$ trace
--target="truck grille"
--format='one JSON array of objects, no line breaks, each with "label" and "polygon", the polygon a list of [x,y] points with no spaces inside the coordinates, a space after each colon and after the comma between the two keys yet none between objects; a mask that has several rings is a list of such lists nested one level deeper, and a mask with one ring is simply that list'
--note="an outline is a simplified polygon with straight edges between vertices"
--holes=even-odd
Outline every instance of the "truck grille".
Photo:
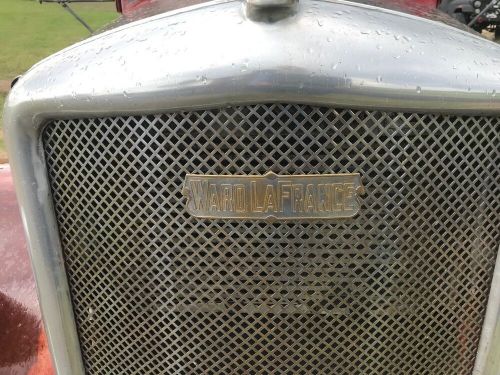
[{"label": "truck grille", "polygon": [[[471,374],[486,307],[499,238],[500,186],[499,122],[494,118],[336,109],[292,104],[267,104],[152,115],[52,121],[43,132],[43,144],[86,373],[92,374]],[[195,219],[186,212],[181,190],[186,173],[221,174],[263,174],[269,171],[285,174],[360,172],[366,189],[360,212],[354,219],[279,222]]]}]

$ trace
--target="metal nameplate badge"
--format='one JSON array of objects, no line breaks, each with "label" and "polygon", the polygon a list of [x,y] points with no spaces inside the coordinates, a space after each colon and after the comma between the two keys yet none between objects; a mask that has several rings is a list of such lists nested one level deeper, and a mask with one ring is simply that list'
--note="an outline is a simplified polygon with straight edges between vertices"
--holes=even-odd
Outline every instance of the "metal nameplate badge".
[{"label": "metal nameplate badge", "polygon": [[328,219],[347,218],[355,216],[360,208],[359,195],[365,192],[361,183],[361,177],[359,173],[345,174],[278,175],[271,172],[261,176],[233,175],[207,175],[187,174],[182,192],[187,199],[187,211],[195,217],[202,218],[225,219]]}]

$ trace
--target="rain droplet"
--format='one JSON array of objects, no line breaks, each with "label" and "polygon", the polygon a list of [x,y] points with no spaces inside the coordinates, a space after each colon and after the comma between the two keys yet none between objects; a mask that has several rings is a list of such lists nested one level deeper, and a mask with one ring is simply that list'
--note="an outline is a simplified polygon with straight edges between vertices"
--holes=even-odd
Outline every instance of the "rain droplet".
[{"label": "rain droplet", "polygon": [[377,76],[377,81],[378,83],[382,82],[383,78],[382,80],[382,76],[378,75],[380,76]]},{"label": "rain droplet", "polygon": [[246,72],[248,70],[249,64],[248,60],[245,60],[242,65],[240,71],[242,72]]},{"label": "rain droplet", "polygon": [[89,307],[88,309],[89,321],[93,321],[93,317],[94,311],[92,307]]},{"label": "rain droplet", "polygon": [[422,91],[422,88],[419,86],[416,87],[416,91],[419,95]]}]

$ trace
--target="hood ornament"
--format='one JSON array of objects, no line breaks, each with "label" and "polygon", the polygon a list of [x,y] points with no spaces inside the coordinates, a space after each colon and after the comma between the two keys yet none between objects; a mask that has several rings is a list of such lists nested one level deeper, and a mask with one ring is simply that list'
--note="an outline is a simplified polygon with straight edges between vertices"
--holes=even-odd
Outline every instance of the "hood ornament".
[{"label": "hood ornament", "polygon": [[298,0],[245,0],[245,13],[248,18],[254,21],[272,23],[294,15],[297,11],[298,7]]}]

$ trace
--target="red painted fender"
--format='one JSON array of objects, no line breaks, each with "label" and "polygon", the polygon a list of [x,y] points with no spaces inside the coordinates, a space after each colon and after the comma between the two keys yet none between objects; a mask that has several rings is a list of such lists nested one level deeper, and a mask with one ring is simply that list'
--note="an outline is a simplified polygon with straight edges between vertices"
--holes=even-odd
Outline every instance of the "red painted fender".
[{"label": "red painted fender", "polygon": [[[117,11],[129,16],[148,8],[158,8],[155,13],[178,9],[187,6],[209,1],[210,0],[115,0]],[[357,1],[383,7],[392,5],[415,10],[410,13],[418,13],[423,10],[425,12],[432,9],[436,9],[440,1],[436,0],[359,0]]]},{"label": "red painted fender", "polygon": [[14,191],[10,167],[4,164],[0,166],[0,349],[0,375],[6,374],[11,375],[55,375],[43,327],[34,278],[32,271],[18,206]]}]

